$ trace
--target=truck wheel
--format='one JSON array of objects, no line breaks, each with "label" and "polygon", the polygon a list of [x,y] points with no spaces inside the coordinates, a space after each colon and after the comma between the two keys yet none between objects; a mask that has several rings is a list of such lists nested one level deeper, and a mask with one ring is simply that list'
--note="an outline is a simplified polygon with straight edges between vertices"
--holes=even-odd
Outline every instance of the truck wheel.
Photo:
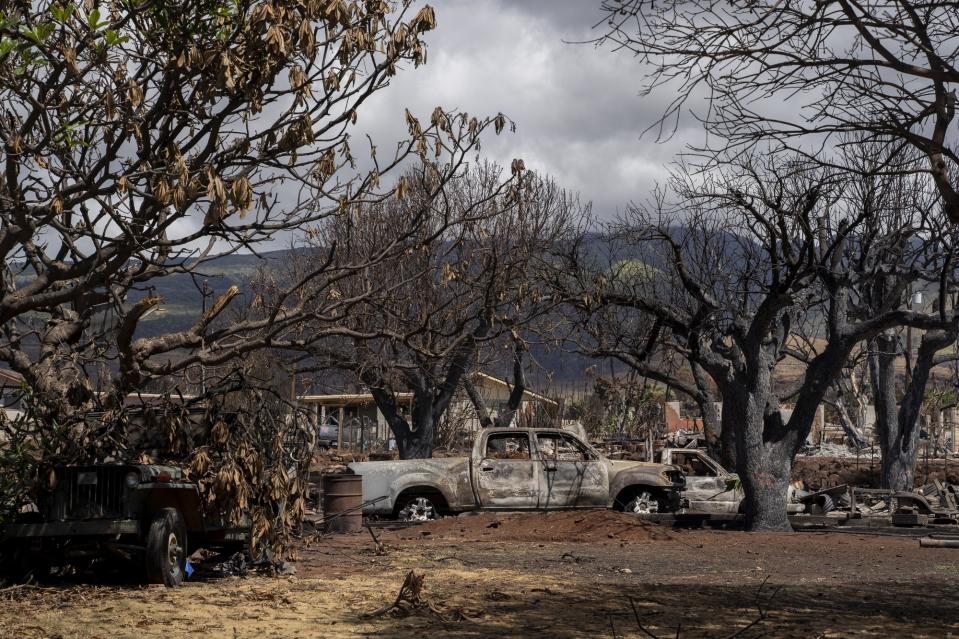
[{"label": "truck wheel", "polygon": [[175,508],[163,508],[156,513],[149,530],[146,547],[146,575],[149,583],[162,584],[171,587],[179,586],[184,579],[186,558],[187,540],[186,529],[180,514]]},{"label": "truck wheel", "polygon": [[651,491],[645,490],[640,490],[624,506],[623,510],[628,513],[643,514],[651,514],[659,512],[659,499]]},{"label": "truck wheel", "polygon": [[51,573],[51,567],[48,558],[42,553],[38,553],[20,544],[11,542],[0,549],[0,583],[12,584],[19,584],[42,581],[49,577]]},{"label": "truck wheel", "polygon": [[21,583],[28,579],[29,575],[24,573],[24,566],[21,557],[21,553],[26,552],[13,542],[9,542],[0,546],[0,586],[4,586]]},{"label": "truck wheel", "polygon": [[402,521],[413,522],[423,522],[433,520],[437,518],[437,509],[432,499],[424,496],[413,496],[408,499],[403,507],[398,512],[398,519]]},{"label": "truck wheel", "polygon": [[831,496],[827,494],[825,494],[818,497],[814,502],[807,506],[806,510],[809,514],[816,515],[824,515],[834,510],[835,508],[835,503]]}]

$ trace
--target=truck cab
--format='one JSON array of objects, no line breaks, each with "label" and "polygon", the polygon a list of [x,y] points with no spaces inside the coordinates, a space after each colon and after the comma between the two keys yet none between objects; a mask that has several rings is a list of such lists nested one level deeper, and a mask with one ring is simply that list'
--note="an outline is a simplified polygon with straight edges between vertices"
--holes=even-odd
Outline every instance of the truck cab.
[{"label": "truck cab", "polygon": [[571,434],[558,431],[532,431],[510,429],[504,432],[490,432],[476,443],[486,445],[474,451],[474,459],[478,460],[474,473],[475,491],[479,507],[489,510],[602,508],[607,506],[609,490],[609,475],[599,454]]}]

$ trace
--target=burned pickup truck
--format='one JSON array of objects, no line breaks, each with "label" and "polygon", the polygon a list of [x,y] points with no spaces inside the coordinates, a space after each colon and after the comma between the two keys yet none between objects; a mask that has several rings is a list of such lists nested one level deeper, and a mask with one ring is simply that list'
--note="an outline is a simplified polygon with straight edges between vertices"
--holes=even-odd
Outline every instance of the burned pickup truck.
[{"label": "burned pickup truck", "polygon": [[441,515],[477,510],[551,510],[593,508],[610,508],[640,513],[675,511],[679,506],[679,494],[685,485],[682,471],[677,466],[630,461],[615,461],[607,459],[586,443],[567,431],[550,429],[490,428],[477,434],[470,456],[435,459],[357,462],[349,465],[351,471],[363,476],[363,499],[367,502],[384,497],[364,510],[364,514],[390,517],[410,521],[425,521]]},{"label": "burned pickup truck", "polygon": [[52,566],[76,565],[109,558],[138,563],[147,581],[177,587],[185,578],[187,555],[199,546],[241,550],[247,537],[248,526],[230,527],[221,518],[209,518],[202,514],[200,495],[196,484],[184,478],[182,470],[171,466],[126,464],[57,467],[50,475],[46,491],[37,501],[37,512],[22,513],[17,522],[0,527],[0,567],[9,580],[21,580],[47,572]]}]

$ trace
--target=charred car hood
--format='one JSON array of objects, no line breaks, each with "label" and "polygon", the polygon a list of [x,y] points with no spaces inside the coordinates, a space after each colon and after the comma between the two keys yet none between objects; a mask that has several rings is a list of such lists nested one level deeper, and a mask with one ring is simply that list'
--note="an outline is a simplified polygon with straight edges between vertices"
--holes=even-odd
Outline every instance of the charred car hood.
[{"label": "charred car hood", "polygon": [[671,470],[682,471],[678,466],[670,464],[664,464],[627,460],[608,460],[612,468],[618,472],[626,470],[640,470],[657,473],[664,470]]}]

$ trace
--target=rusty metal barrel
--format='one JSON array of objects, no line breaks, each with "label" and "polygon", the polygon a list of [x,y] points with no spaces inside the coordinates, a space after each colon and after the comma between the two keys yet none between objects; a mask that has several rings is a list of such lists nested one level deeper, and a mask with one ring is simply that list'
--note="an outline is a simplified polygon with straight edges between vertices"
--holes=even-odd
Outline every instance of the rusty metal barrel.
[{"label": "rusty metal barrel", "polygon": [[323,514],[327,530],[333,532],[353,532],[362,530],[362,476],[353,474],[328,474],[322,476],[323,500]]}]

